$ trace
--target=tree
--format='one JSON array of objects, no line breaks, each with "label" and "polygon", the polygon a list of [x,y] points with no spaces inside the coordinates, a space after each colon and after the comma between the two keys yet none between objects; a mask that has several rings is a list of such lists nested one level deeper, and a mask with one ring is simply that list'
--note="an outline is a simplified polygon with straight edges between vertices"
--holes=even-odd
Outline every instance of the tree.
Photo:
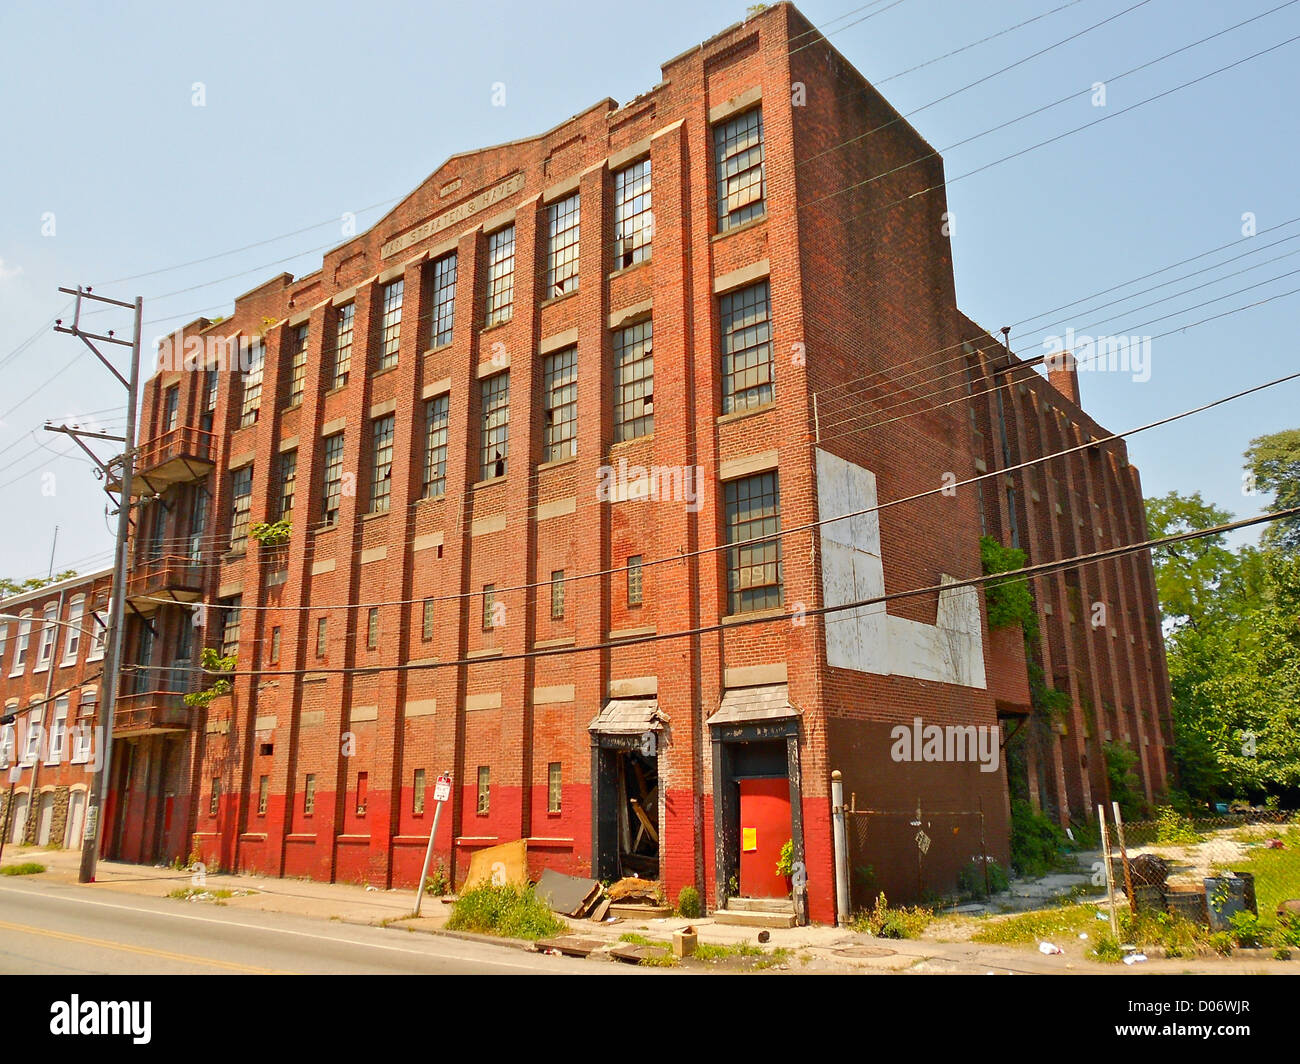
[{"label": "tree", "polygon": [[[1246,468],[1253,475],[1256,487],[1274,493],[1274,509],[1288,509],[1300,506],[1300,429],[1289,429],[1255,438],[1245,452]],[[1260,539],[1264,545],[1294,554],[1300,552],[1300,518],[1292,518],[1269,525]]]},{"label": "tree", "polygon": [[79,574],[74,570],[65,570],[46,578],[33,577],[21,582],[6,578],[0,578],[0,598],[3,598],[36,590],[51,584],[74,578]]},{"label": "tree", "polygon": [[[1242,560],[1227,547],[1224,535],[1220,534],[1152,549],[1156,583],[1163,615],[1177,625],[1186,624],[1196,627],[1205,619],[1207,612],[1219,612],[1223,589],[1241,584]],[[1204,501],[1198,491],[1187,497],[1171,491],[1166,496],[1145,500],[1148,538],[1154,539],[1212,527],[1229,522],[1231,514]]]}]

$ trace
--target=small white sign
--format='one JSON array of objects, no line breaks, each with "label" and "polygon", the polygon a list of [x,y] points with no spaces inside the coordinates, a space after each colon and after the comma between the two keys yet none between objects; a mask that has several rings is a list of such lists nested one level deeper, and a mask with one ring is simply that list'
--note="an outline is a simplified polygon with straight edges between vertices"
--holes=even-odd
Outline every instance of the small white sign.
[{"label": "small white sign", "polygon": [[445,775],[441,775],[436,779],[434,794],[434,800],[437,802],[445,802],[450,798],[451,788],[451,780],[449,776]]}]

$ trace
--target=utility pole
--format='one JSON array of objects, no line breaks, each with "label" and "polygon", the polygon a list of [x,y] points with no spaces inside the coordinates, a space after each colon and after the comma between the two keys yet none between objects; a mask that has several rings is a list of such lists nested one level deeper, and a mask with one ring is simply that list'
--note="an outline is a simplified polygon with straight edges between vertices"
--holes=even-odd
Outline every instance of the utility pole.
[{"label": "utility pole", "polygon": [[[110,468],[83,443],[81,437],[122,441],[124,448],[121,465],[115,556],[108,626],[108,643],[102,683],[103,730],[101,763],[89,798],[85,821],[79,883],[94,882],[98,858],[100,833],[104,828],[99,819],[108,799],[115,708],[124,644],[125,601],[128,581],[130,521],[142,325],[142,297],[130,303],[92,294],[91,288],[58,289],[76,297],[73,322],[70,328],[56,320],[55,331],[78,336],[127,391],[126,429],[124,439],[73,427],[46,425],[46,429],[69,435],[97,464],[107,479]],[[130,341],[115,336],[113,329],[102,335],[84,331],[80,324],[83,299],[133,311],[133,327]],[[126,377],[102,354],[96,343],[123,346],[131,350],[129,370]]]}]

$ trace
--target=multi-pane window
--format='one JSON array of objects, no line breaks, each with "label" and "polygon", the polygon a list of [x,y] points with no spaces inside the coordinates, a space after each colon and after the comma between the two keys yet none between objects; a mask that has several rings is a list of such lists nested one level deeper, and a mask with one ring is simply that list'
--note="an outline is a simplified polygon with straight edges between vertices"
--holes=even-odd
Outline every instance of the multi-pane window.
[{"label": "multi-pane window", "polygon": [[642,556],[630,556],[627,560],[627,602],[629,606],[640,606],[642,602]]},{"label": "multi-pane window", "polygon": [[106,649],[108,629],[108,624],[110,613],[109,606],[106,601],[100,609],[92,614],[90,647],[87,656],[87,661],[98,660],[104,656]]},{"label": "multi-pane window", "polygon": [[169,432],[177,428],[179,415],[179,385],[173,385],[166,390],[164,400],[163,425],[163,432]]},{"label": "multi-pane window", "polygon": [[573,347],[544,357],[543,390],[544,424],[543,461],[553,461],[574,456],[576,449],[577,402],[577,348]]},{"label": "multi-pane window", "polygon": [[509,435],[509,371],[488,378],[481,384],[482,415],[481,442],[481,480],[487,480],[506,475]]},{"label": "multi-pane window", "polygon": [[308,324],[304,323],[293,328],[290,332],[290,364],[291,370],[288,403],[290,407],[300,405],[304,395],[308,352]]},{"label": "multi-pane window", "polygon": [[258,800],[257,811],[258,815],[265,815],[267,811],[269,794],[269,776],[265,775],[259,776],[258,791]]},{"label": "multi-pane window", "polygon": [[32,618],[31,611],[27,610],[21,615],[18,626],[18,631],[15,643],[15,651],[11,669],[11,675],[18,674],[24,670],[28,650],[32,625]]},{"label": "multi-pane window", "polygon": [[379,370],[391,369],[397,365],[400,340],[400,332],[404,286],[404,280],[400,279],[382,287],[382,305]]},{"label": "multi-pane window", "polygon": [[773,356],[770,325],[770,290],[768,280],[723,295],[720,305],[722,340],[723,413],[755,408],[773,401]]},{"label": "multi-pane window", "polygon": [[[82,624],[85,608],[85,601],[84,596],[78,595],[71,600],[69,607],[62,664],[67,665],[74,664],[78,655],[82,633]],[[4,649],[0,641],[0,653]]]},{"label": "multi-pane window", "polygon": [[453,336],[453,323],[455,307],[457,272],[457,254],[453,252],[435,261],[432,268],[433,278],[432,316],[431,329],[431,346],[436,347],[451,343]]},{"label": "multi-pane window", "polygon": [[724,231],[764,214],[765,185],[764,181],[762,124],[761,109],[756,108],[714,126],[714,140],[718,211],[718,231]]},{"label": "multi-pane window", "polygon": [[[0,724],[0,769],[8,768],[14,760],[17,746],[16,741],[16,729],[14,723]],[[4,707],[5,715],[11,714],[17,707],[17,703],[12,703]]]},{"label": "multi-pane window", "polygon": [[728,612],[734,614],[777,608],[781,605],[782,587],[780,541],[776,536],[780,529],[780,513],[777,474],[773,471],[727,482],[725,486],[725,510],[727,542],[730,546],[727,553],[728,577]]},{"label": "multi-pane window", "polygon": [[575,192],[548,207],[547,298],[554,298],[577,290],[579,281],[579,221],[580,211],[579,194]]},{"label": "multi-pane window", "polygon": [[487,300],[485,325],[490,326],[508,321],[512,318],[513,306],[515,239],[515,226],[511,225],[487,236]]},{"label": "multi-pane window", "polygon": [[314,773],[307,773],[304,778],[303,801],[304,801],[303,810],[304,815],[312,815],[314,811],[316,784],[316,778]]},{"label": "multi-pane window", "polygon": [[613,336],[615,389],[614,408],[615,442],[647,435],[653,432],[653,378],[652,321],[648,319],[616,331]]},{"label": "multi-pane window", "polygon": [[56,697],[47,749],[46,764],[56,764],[61,761],[65,753],[67,730],[67,721],[69,710],[69,699],[67,695]]},{"label": "multi-pane window", "polygon": [[480,815],[488,815],[490,808],[490,768],[486,766],[479,766],[477,770],[477,790],[476,813]]},{"label": "multi-pane window", "polygon": [[206,488],[198,485],[193,492],[190,520],[188,547],[188,555],[190,559],[196,561],[200,560],[203,552],[210,497]]},{"label": "multi-pane window", "polygon": [[240,426],[244,427],[253,424],[257,421],[260,404],[265,363],[265,350],[263,342],[259,339],[251,343],[249,351],[249,366],[244,376]]},{"label": "multi-pane window", "polygon": [[320,617],[317,619],[316,632],[316,657],[323,659],[327,656],[327,617]]},{"label": "multi-pane window", "polygon": [[372,455],[370,513],[387,512],[390,506],[391,496],[393,450],[395,426],[395,415],[388,415],[374,420],[372,427]]},{"label": "multi-pane window", "polygon": [[47,668],[51,660],[57,632],[56,625],[58,607],[57,603],[51,602],[44,607],[43,614],[43,624],[40,634],[36,665],[37,669]]},{"label": "multi-pane window", "polygon": [[253,470],[251,465],[232,472],[232,515],[230,549],[235,550],[245,548],[250,518]]},{"label": "multi-pane window", "polygon": [[650,257],[652,241],[651,180],[651,165],[648,157],[614,173],[614,238],[613,261],[615,269],[627,268]]},{"label": "multi-pane window", "polygon": [[279,456],[279,487],[278,516],[280,520],[291,520],[294,504],[296,481],[297,449],[282,452]]},{"label": "multi-pane window", "polygon": [[547,812],[552,813],[557,813],[561,811],[562,786],[562,763],[558,762],[548,763],[548,803]]},{"label": "multi-pane window", "polygon": [[22,762],[27,765],[33,764],[38,760],[43,736],[43,729],[45,709],[43,704],[39,704],[29,710],[27,720],[28,730],[25,738]]},{"label": "multi-pane window", "polygon": [[204,402],[200,420],[200,427],[203,431],[211,432],[213,428],[213,422],[217,401],[219,381],[218,370],[210,368],[205,370],[204,395]]},{"label": "multi-pane window", "polygon": [[422,641],[428,642],[433,639],[434,632],[435,602],[431,597],[423,601],[422,606]]},{"label": "multi-pane window", "polygon": [[219,777],[211,777],[211,784],[209,806],[209,816],[214,817],[218,815],[221,791],[221,782]]},{"label": "multi-pane window", "polygon": [[492,630],[494,626],[495,585],[489,584],[484,586],[482,594],[483,604],[482,630],[487,631]]},{"label": "multi-pane window", "polygon": [[234,596],[221,601],[222,614],[221,657],[232,657],[238,654],[240,634],[242,596]]},{"label": "multi-pane window", "polygon": [[449,413],[449,396],[441,395],[427,401],[425,407],[426,431],[422,497],[431,498],[445,493]]},{"label": "multi-pane window", "polygon": [[423,814],[425,810],[426,788],[426,769],[414,769],[413,788],[413,800],[412,813],[418,815]]},{"label": "multi-pane window", "polygon": [[565,573],[563,569],[551,572],[551,619],[560,621],[564,616],[565,582]]},{"label": "multi-pane window", "polygon": [[367,649],[377,649],[379,644],[379,610],[376,606],[368,609],[367,630]]},{"label": "multi-pane window", "polygon": [[355,303],[350,303],[337,309],[336,317],[332,388],[338,388],[347,384],[349,375],[353,338],[355,311]]},{"label": "multi-pane window", "polygon": [[325,525],[333,525],[337,522],[342,495],[344,433],[338,433],[326,438],[324,442],[324,470],[322,519]]}]

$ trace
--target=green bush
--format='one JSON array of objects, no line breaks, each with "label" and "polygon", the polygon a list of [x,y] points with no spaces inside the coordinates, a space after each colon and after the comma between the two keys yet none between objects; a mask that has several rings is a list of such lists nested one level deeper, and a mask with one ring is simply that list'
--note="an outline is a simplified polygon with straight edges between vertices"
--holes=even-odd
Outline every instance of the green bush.
[{"label": "green bush", "polygon": [[[962,894],[983,896],[987,893],[996,894],[1005,891],[1009,885],[1009,876],[999,863],[991,858],[982,860],[977,856],[973,856],[970,861],[959,873],[958,886]],[[987,889],[984,867],[987,863]]]},{"label": "green bush", "polygon": [[522,888],[512,885],[486,885],[466,892],[454,903],[452,914],[446,925],[448,929],[483,933],[532,940],[562,933],[568,928],[535,895],[531,888]]},{"label": "green bush", "polygon": [[677,901],[677,910],[682,917],[689,918],[698,918],[703,916],[703,908],[698,890],[693,886],[685,886],[679,893]]},{"label": "green bush", "polygon": [[1268,930],[1261,926],[1257,915],[1248,911],[1240,911],[1233,914],[1230,919],[1232,936],[1237,946],[1244,948],[1257,948],[1263,945]]},{"label": "green bush", "polygon": [[[989,581],[984,588],[989,628],[994,629],[1020,624],[1027,638],[1037,638],[1037,620],[1032,593],[1027,579],[1023,577]],[[984,536],[979,540],[983,572],[988,575],[1020,569],[1026,565],[1026,555],[1022,549],[1004,547],[992,537]]]},{"label": "green bush", "polygon": [[1107,963],[1118,963],[1123,960],[1124,952],[1120,945],[1109,932],[1103,932],[1098,935],[1090,954],[1093,959]]},{"label": "green bush", "polygon": [[0,875],[16,876],[38,874],[46,871],[46,866],[35,862],[27,862],[25,863],[7,865],[0,868]]},{"label": "green bush", "polygon": [[905,907],[891,908],[884,893],[877,896],[873,909],[863,911],[854,916],[850,926],[855,932],[868,933],[878,938],[899,939],[917,938],[935,918],[932,910],[921,907]]},{"label": "green bush", "polygon": [[1139,791],[1140,782],[1133,770],[1139,759],[1138,754],[1122,744],[1114,742],[1105,742],[1103,749],[1111,799],[1118,804],[1125,820],[1132,821],[1140,818],[1144,811],[1144,801]]},{"label": "green bush", "polygon": [[1017,800],[1012,803],[1011,842],[1011,863],[1016,872],[1023,877],[1034,878],[1047,874],[1058,862],[1060,850],[1067,841],[1063,831],[1047,817],[1035,812],[1027,801]]},{"label": "green bush", "polygon": [[1196,843],[1201,841],[1201,837],[1195,830],[1190,820],[1181,814],[1172,806],[1161,806],[1156,811],[1156,833],[1157,843]]}]

